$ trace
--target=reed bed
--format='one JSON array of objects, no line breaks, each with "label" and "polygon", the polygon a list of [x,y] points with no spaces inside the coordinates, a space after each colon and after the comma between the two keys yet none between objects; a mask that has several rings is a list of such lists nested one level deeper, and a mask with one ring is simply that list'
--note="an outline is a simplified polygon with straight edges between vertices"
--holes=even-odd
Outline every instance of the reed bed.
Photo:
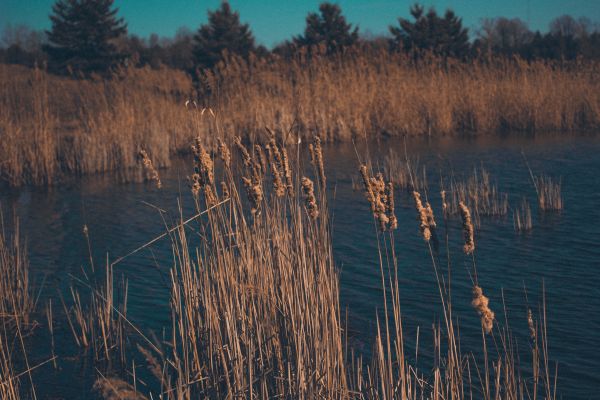
[{"label": "reed bed", "polygon": [[496,183],[491,180],[490,175],[483,167],[479,168],[474,168],[473,172],[466,181],[459,181],[455,179],[451,179],[448,191],[444,191],[448,213],[456,215],[461,211],[460,202],[464,203],[471,210],[476,227],[481,225],[481,217],[496,217],[505,216],[508,212],[509,207],[508,198],[508,194],[499,191]]},{"label": "reed bed", "polygon": [[[463,249],[473,282],[473,299],[471,304],[481,321],[481,354],[466,354],[462,352],[457,323],[458,317],[453,310],[452,299],[452,263],[449,258],[446,266],[440,265],[440,259],[435,253],[430,240],[432,229],[439,229],[430,203],[423,204],[420,193],[414,191],[413,196],[415,203],[417,224],[430,257],[432,272],[438,285],[439,299],[442,316],[441,321],[433,326],[434,334],[433,352],[436,357],[431,371],[421,371],[409,361],[411,357],[406,354],[406,336],[403,329],[398,272],[398,258],[395,252],[394,231],[378,234],[380,271],[383,293],[384,313],[377,318],[377,334],[375,340],[375,352],[371,366],[367,370],[365,381],[367,390],[362,392],[359,398],[390,398],[415,399],[420,398],[443,399],[454,398],[458,399],[475,397],[484,399],[501,398],[526,399],[537,398],[556,399],[553,370],[548,367],[548,349],[545,341],[546,323],[545,306],[541,307],[539,315],[534,317],[530,308],[527,317],[531,339],[531,363],[526,366],[518,354],[516,341],[509,327],[501,321],[493,310],[501,305],[486,295],[479,281],[475,259],[476,237],[470,208],[463,202],[459,202],[464,238]],[[447,223],[451,223],[444,212],[446,247],[450,246]],[[365,184],[365,192],[373,210],[372,197],[369,186]],[[360,165],[361,174],[371,169],[368,165]],[[374,214],[373,226],[380,227],[379,218]],[[442,194],[442,210],[448,207]],[[530,377],[524,374],[531,367]],[[544,336],[541,342],[536,339]]]},{"label": "reed bed", "polygon": [[[0,144],[0,179],[12,185],[55,183],[63,175],[79,175],[134,168],[141,148],[150,154],[157,169],[169,166],[172,155],[189,150],[188,144],[199,135],[207,144],[221,132],[230,139],[235,133],[255,143],[267,125],[279,134],[285,134],[292,125],[307,139],[317,133],[323,141],[344,140],[362,136],[480,134],[510,131],[531,132],[594,130],[600,125],[600,91],[597,65],[592,63],[560,64],[545,61],[527,62],[499,59],[492,63],[475,61],[470,64],[432,59],[416,62],[402,54],[353,49],[337,56],[326,57],[315,51],[285,58],[274,55],[244,60],[231,56],[212,71],[204,71],[198,86],[182,71],[125,68],[106,81],[99,78],[81,80],[52,76],[39,69],[0,65],[0,130],[4,139]],[[221,128],[207,123],[198,128],[188,114],[209,107],[221,118]]]},{"label": "reed bed", "polygon": [[562,182],[560,179],[557,181],[548,176],[542,175],[534,177],[534,183],[538,198],[538,204],[541,211],[560,211],[563,207],[563,202],[561,188],[562,190]]}]

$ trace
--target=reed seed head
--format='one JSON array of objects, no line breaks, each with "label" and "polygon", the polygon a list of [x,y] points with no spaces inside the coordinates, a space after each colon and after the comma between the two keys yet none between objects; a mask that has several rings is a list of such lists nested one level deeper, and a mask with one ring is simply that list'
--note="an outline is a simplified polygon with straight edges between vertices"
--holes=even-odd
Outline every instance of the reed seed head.
[{"label": "reed seed head", "polygon": [[302,190],[305,196],[305,204],[309,215],[313,220],[317,218],[319,214],[318,208],[314,191],[314,186],[313,181],[306,177],[303,177],[301,181]]},{"label": "reed seed head", "polygon": [[162,188],[162,183],[159,176],[158,172],[154,166],[152,160],[144,149],[140,149],[139,156],[141,157],[145,172],[150,177],[147,179],[154,181],[158,189]]},{"label": "reed seed head", "polygon": [[463,201],[459,202],[459,207],[463,224],[463,228],[464,242],[463,250],[467,255],[473,253],[475,248],[474,237],[474,230],[471,218],[471,215],[469,210]]},{"label": "reed seed head", "polygon": [[237,135],[234,139],[234,143],[235,145],[238,149],[242,157],[243,164],[248,168],[251,168],[252,164],[252,161],[251,157],[246,148],[243,144],[240,137]]},{"label": "reed seed head", "polygon": [[220,157],[223,162],[223,163],[228,170],[231,166],[231,153],[229,148],[219,137],[218,142],[218,146]]},{"label": "reed seed head", "polygon": [[491,333],[495,316],[494,312],[489,308],[489,299],[483,293],[482,288],[477,285],[473,286],[473,296],[472,305],[476,310],[480,316],[483,329],[487,334]]},{"label": "reed seed head", "polygon": [[386,190],[386,196],[387,200],[386,207],[387,214],[389,215],[389,230],[397,230],[398,226],[397,218],[395,214],[395,210],[394,189],[392,181],[387,183]]},{"label": "reed seed head", "polygon": [[430,227],[428,222],[427,209],[423,206],[420,195],[417,191],[413,191],[413,196],[415,203],[415,207],[417,211],[417,219],[420,224],[420,230],[423,237],[425,241],[429,241],[431,238],[431,232]]}]

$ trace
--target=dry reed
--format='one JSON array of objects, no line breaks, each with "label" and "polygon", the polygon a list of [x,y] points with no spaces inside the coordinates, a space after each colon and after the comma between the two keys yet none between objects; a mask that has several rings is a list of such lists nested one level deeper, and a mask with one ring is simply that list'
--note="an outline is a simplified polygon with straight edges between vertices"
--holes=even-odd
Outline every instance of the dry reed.
[{"label": "dry reed", "polygon": [[204,76],[198,101],[222,118],[220,122],[203,125],[200,130],[188,115],[201,111],[183,107],[185,100],[197,96],[192,79],[181,71],[127,68],[117,71],[112,79],[79,80],[53,76],[39,69],[0,65],[0,131],[5,139],[0,142],[0,177],[11,185],[53,183],[64,174],[78,175],[133,168],[136,164],[137,149],[141,147],[150,153],[157,168],[168,166],[173,155],[186,150],[194,137],[200,136],[209,144],[225,132],[241,132],[252,142],[274,121],[273,132],[285,132],[294,124],[305,138],[318,133],[323,141],[346,140],[359,135],[433,135],[456,134],[467,131],[483,134],[511,130],[534,132],[549,131],[575,132],[582,129],[596,129],[600,124],[600,93],[597,64],[593,63],[557,63],[545,61],[524,62],[512,59],[500,59],[493,63],[477,62],[467,64],[430,59],[416,62],[405,55],[355,49],[333,57],[324,57],[315,52],[288,60],[275,56],[245,60],[232,56]]},{"label": "dry reed", "polygon": [[534,181],[538,197],[538,204],[541,210],[546,211],[560,211],[563,207],[563,202],[561,190],[562,186],[561,180],[555,181],[551,178],[547,176],[542,175],[535,177]]},{"label": "dry reed", "polygon": [[157,188],[160,189],[162,185],[158,172],[154,166],[151,159],[145,150],[141,149],[139,153],[141,158],[145,173],[146,173],[146,180],[150,180],[155,182]]},{"label": "dry reed", "polygon": [[488,334],[492,332],[495,315],[493,311],[489,307],[489,300],[483,293],[482,289],[477,284],[473,288],[473,296],[472,305],[476,310],[480,316],[483,330]]},{"label": "dry reed", "polygon": [[474,229],[469,209],[463,202],[459,202],[459,207],[460,209],[463,226],[464,245],[463,248],[464,253],[468,255],[473,253],[475,249],[474,234]]},{"label": "dry reed", "polygon": [[529,204],[525,198],[523,198],[519,206],[513,212],[513,224],[515,231],[520,232],[526,232],[531,231],[532,227],[532,219],[531,210]]}]

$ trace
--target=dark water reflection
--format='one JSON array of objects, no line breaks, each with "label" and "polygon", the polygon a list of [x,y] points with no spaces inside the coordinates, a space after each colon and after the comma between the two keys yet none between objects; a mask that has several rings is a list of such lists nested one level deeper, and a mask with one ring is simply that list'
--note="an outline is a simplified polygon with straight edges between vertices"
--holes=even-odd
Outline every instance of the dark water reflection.
[{"label": "dark water reflection", "polygon": [[[491,300],[491,306],[503,319],[505,307],[520,348],[527,350],[526,304],[537,310],[544,285],[547,302],[549,349],[552,360],[558,362],[559,392],[566,399],[594,399],[600,386],[600,348],[596,345],[600,326],[600,248],[598,244],[600,237],[600,140],[596,138],[567,138],[523,139],[514,137],[509,139],[410,141],[407,150],[426,166],[431,183],[429,193],[434,209],[440,209],[437,183],[441,173],[461,176],[483,163],[501,190],[508,193],[511,206],[518,205],[522,196],[527,196],[532,206],[534,231],[525,235],[514,233],[511,214],[501,219],[484,219],[477,235],[476,261],[480,283]],[[186,217],[192,215],[192,206],[185,179],[189,165],[182,160],[161,174],[165,189],[158,191],[143,183],[115,184],[111,177],[92,177],[50,189],[3,190],[0,199],[4,209],[17,212],[28,241],[34,281],[43,288],[39,304],[67,289],[71,281],[69,274],[80,276],[89,259],[83,228],[84,223],[89,227],[96,267],[102,267],[103,260],[123,255],[164,231],[165,224],[171,226],[178,217],[178,200],[182,205]],[[375,324],[375,311],[382,306],[376,232],[363,194],[352,190],[352,180],[357,178],[356,149],[350,144],[328,146],[325,152],[333,218],[335,260],[341,271],[341,301],[348,314],[351,343],[363,353],[370,354]],[[419,332],[420,363],[431,359],[432,324],[441,319],[439,299],[428,251],[420,238],[411,199],[404,193],[397,198],[399,228],[395,236],[401,283],[401,296],[407,345],[414,350],[417,328]],[[169,242],[164,241],[127,259],[117,267],[116,276],[124,275],[129,284],[128,316],[142,329],[159,333],[169,324],[167,273],[172,263]],[[478,318],[470,308],[469,260],[460,251],[460,221],[451,218],[449,226],[454,308],[459,318],[463,351],[477,351],[481,345]],[[62,371],[56,372],[48,367],[34,374],[39,398],[89,398],[94,372],[82,361],[60,363]],[[565,209],[559,214],[539,214],[535,205],[535,193],[521,154],[524,149],[533,171],[562,178]],[[57,321],[57,350],[63,356],[76,356],[66,322]],[[391,148],[403,153],[403,142],[391,140],[368,144],[374,162]],[[48,340],[32,338],[33,346],[48,347]],[[149,203],[168,211],[165,221]],[[358,145],[362,157],[367,151],[364,145]],[[44,359],[29,360],[32,365]]]}]

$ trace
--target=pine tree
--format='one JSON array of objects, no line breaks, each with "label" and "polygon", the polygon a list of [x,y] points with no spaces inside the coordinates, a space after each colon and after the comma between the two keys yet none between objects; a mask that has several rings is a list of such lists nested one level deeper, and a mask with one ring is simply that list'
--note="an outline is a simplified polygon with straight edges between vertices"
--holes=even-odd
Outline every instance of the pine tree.
[{"label": "pine tree", "polygon": [[466,56],[469,50],[468,35],[468,29],[462,27],[462,20],[455,15],[453,11],[447,10],[443,18],[438,16],[435,10],[432,7],[425,15],[423,6],[416,4],[411,7],[410,12],[415,21],[411,23],[408,19],[399,18],[399,27],[392,26],[388,27],[393,37],[392,43],[395,48],[410,51],[417,51],[426,50],[443,57],[454,57],[461,58]]},{"label": "pine tree", "polygon": [[358,38],[358,27],[352,29],[352,25],[347,23],[345,18],[339,5],[326,2],[322,2],[319,7],[320,15],[316,13],[309,13],[306,19],[306,27],[303,35],[294,38],[294,42],[299,46],[309,46],[321,44],[325,44],[328,54],[334,53],[345,47],[351,46],[357,42]]},{"label": "pine tree", "polygon": [[51,64],[57,69],[62,70],[69,66],[76,70],[84,72],[100,72],[107,71],[120,57],[113,42],[127,31],[126,24],[123,19],[116,17],[118,9],[112,9],[113,0],[58,0],[53,7],[53,13],[50,17],[52,24],[52,29],[47,32],[49,43],[45,48],[50,57]]},{"label": "pine tree", "polygon": [[239,12],[234,12],[227,1],[223,1],[220,8],[214,11],[208,11],[208,24],[202,25],[199,29],[197,34],[194,38],[196,42],[194,52],[197,66],[201,68],[211,68],[215,65],[222,59],[223,51],[226,50],[231,54],[235,54],[247,57],[251,52],[255,51],[255,40],[248,24],[240,24]]}]

